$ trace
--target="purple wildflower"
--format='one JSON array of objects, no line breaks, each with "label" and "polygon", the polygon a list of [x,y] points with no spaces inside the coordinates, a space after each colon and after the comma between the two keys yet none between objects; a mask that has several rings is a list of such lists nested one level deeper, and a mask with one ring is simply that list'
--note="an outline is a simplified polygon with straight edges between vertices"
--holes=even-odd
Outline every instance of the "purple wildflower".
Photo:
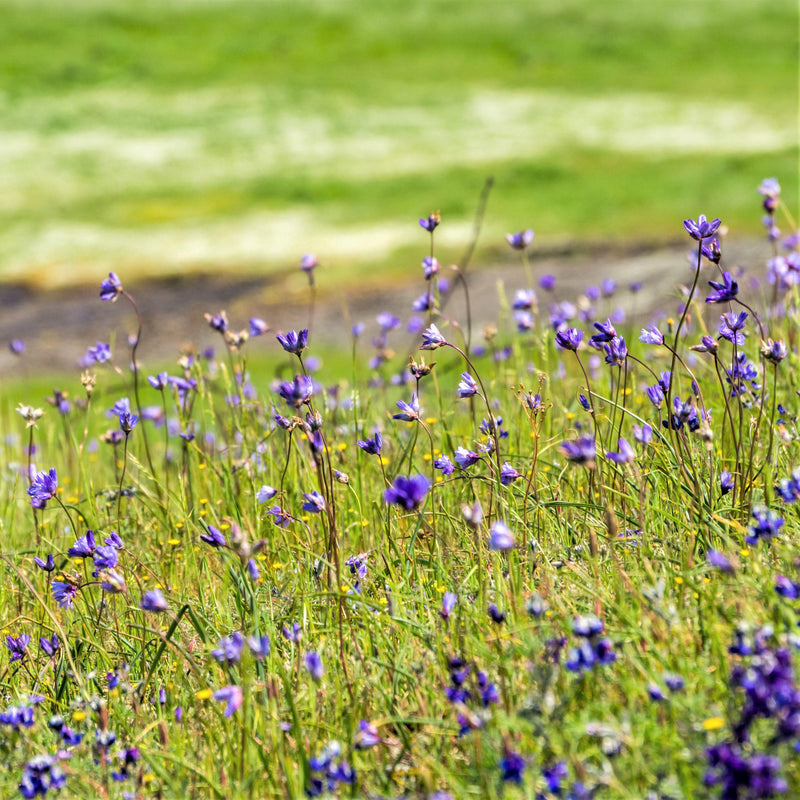
[{"label": "purple wildflower", "polygon": [[200,539],[215,548],[223,548],[228,546],[224,536],[221,531],[212,525],[207,525],[207,533],[200,534]]},{"label": "purple wildflower", "polygon": [[500,477],[502,485],[507,486],[514,482],[516,480],[522,476],[509,462],[504,462],[501,468]]},{"label": "purple wildflower", "polygon": [[450,459],[446,454],[443,454],[434,460],[433,465],[436,469],[440,469],[445,477],[452,475],[455,470],[455,467]]},{"label": "purple wildflower", "polygon": [[359,440],[357,443],[358,447],[365,451],[367,454],[378,455],[381,453],[383,441],[381,433],[377,430],[372,439]]},{"label": "purple wildflower", "polygon": [[304,665],[315,682],[319,683],[322,679],[324,675],[324,666],[322,660],[316,651],[308,651],[304,658]]},{"label": "purple wildflower", "polygon": [[534,230],[528,229],[523,231],[511,234],[506,234],[505,238],[511,247],[516,250],[524,250],[531,244],[534,238]]},{"label": "purple wildflower", "polygon": [[298,409],[303,405],[309,403],[314,390],[313,380],[309,377],[304,375],[296,375],[292,382],[286,381],[281,383],[278,390],[281,397],[286,401],[288,405]]},{"label": "purple wildflower", "polygon": [[308,329],[303,329],[298,332],[292,330],[285,334],[279,333],[275,336],[285,351],[299,356],[307,346],[308,334]]},{"label": "purple wildflower", "polygon": [[167,602],[159,587],[144,593],[141,600],[140,607],[145,611],[153,613],[161,613],[166,611],[168,607]]},{"label": "purple wildflower", "polygon": [[439,212],[430,214],[427,218],[419,218],[419,225],[426,230],[432,233],[436,227],[440,224],[441,218]]},{"label": "purple wildflower", "polygon": [[299,623],[294,622],[291,629],[286,626],[282,626],[282,633],[285,638],[292,643],[296,643],[300,641],[302,634],[302,629]]},{"label": "purple wildflower", "polygon": [[423,259],[422,266],[426,280],[430,280],[435,275],[439,272],[440,266],[438,260],[434,257],[428,256]]},{"label": "purple wildflower", "polygon": [[423,332],[422,337],[423,343],[419,349],[428,350],[436,349],[447,344],[445,339],[435,324],[432,324]]},{"label": "purple wildflower", "polygon": [[454,457],[455,461],[461,469],[465,469],[470,466],[471,466],[482,458],[479,454],[464,447],[458,447],[455,452]]},{"label": "purple wildflower", "polygon": [[393,485],[384,492],[385,503],[398,505],[409,511],[418,508],[430,488],[430,481],[422,474],[411,477],[397,476]]},{"label": "purple wildflower", "polygon": [[271,649],[271,642],[269,636],[265,635],[255,636],[256,635],[247,637],[247,643],[255,660],[262,660],[269,656]]},{"label": "purple wildflower", "polygon": [[701,241],[715,235],[721,224],[720,218],[715,219],[710,222],[707,220],[705,215],[701,214],[696,221],[689,219],[684,220],[683,224],[686,231],[694,240]]},{"label": "purple wildflower", "polygon": [[251,337],[259,336],[267,333],[270,329],[266,322],[262,318],[249,318],[249,332]]},{"label": "purple wildflower", "polygon": [[262,485],[256,495],[256,499],[259,504],[266,502],[270,500],[277,494],[277,490],[269,485]]},{"label": "purple wildflower", "polygon": [[400,409],[401,413],[393,415],[394,419],[410,422],[419,420],[420,406],[418,397],[416,392],[413,392],[410,405],[401,400],[397,402],[397,407]]},{"label": "purple wildflower", "polygon": [[33,558],[35,562],[40,569],[46,572],[52,572],[55,568],[54,557],[52,553],[51,553],[46,556],[46,560],[43,560],[37,556]]},{"label": "purple wildflower", "polygon": [[445,620],[449,620],[451,614],[457,602],[457,595],[451,591],[446,591],[443,596],[442,601],[442,607],[439,612],[440,616]]},{"label": "purple wildflower", "polygon": [[213,696],[215,701],[226,703],[225,709],[223,713],[225,717],[231,717],[238,709],[241,705],[243,700],[243,695],[242,688],[236,685],[227,685],[214,692]]},{"label": "purple wildflower", "polygon": [[22,634],[16,637],[10,635],[6,636],[5,643],[7,648],[11,654],[10,663],[17,661],[23,661],[28,657],[27,649],[31,639],[30,635],[26,634]]},{"label": "purple wildflower", "polygon": [[217,662],[225,664],[229,666],[239,662],[244,645],[244,638],[240,632],[234,631],[231,635],[224,637],[220,640],[217,648],[211,651],[211,655]]},{"label": "purple wildflower", "polygon": [[596,446],[594,438],[590,437],[581,437],[573,441],[570,440],[563,442],[559,449],[563,456],[573,463],[584,464],[592,469],[596,456]]},{"label": "purple wildflower", "polygon": [[618,464],[630,463],[635,460],[635,453],[629,443],[624,438],[620,438],[618,441],[619,452],[606,452],[606,458]]},{"label": "purple wildflower", "polygon": [[13,339],[8,343],[9,350],[13,355],[18,356],[22,355],[24,353],[26,346],[24,340],[20,339]]},{"label": "purple wildflower", "polygon": [[546,291],[550,292],[554,290],[556,283],[556,278],[553,274],[548,274],[541,277],[539,283],[540,287]]},{"label": "purple wildflower", "polygon": [[646,344],[657,345],[664,345],[664,336],[656,325],[651,325],[651,327],[647,329],[642,329],[639,341]]},{"label": "purple wildflower", "polygon": [[478,387],[476,382],[469,372],[463,372],[459,383],[457,389],[460,398],[468,398],[478,394]]},{"label": "purple wildflower", "polygon": [[309,253],[302,255],[299,265],[299,269],[307,273],[311,273],[318,265],[318,260],[316,255]]},{"label": "purple wildflower", "polygon": [[583,337],[583,331],[573,328],[568,328],[564,330],[558,330],[555,336],[555,340],[558,346],[566,350],[577,351]]},{"label": "purple wildflower", "polygon": [[375,725],[365,720],[361,719],[359,722],[359,729],[356,735],[354,743],[355,749],[368,749],[380,743],[380,737]]},{"label": "purple wildflower", "polygon": [[496,551],[507,551],[513,549],[515,545],[515,539],[510,529],[505,522],[498,520],[492,526],[490,530],[489,549]]},{"label": "purple wildflower", "polygon": [[39,471],[33,476],[30,487],[28,488],[27,493],[31,498],[30,502],[31,506],[37,509],[44,509],[48,501],[56,496],[58,486],[57,473],[55,467],[47,471]]},{"label": "purple wildflower", "polygon": [[738,283],[734,280],[729,272],[725,271],[722,276],[723,282],[711,281],[707,282],[715,291],[708,296],[705,301],[707,303],[720,303],[733,301],[738,293]]},{"label": "purple wildflower", "polygon": [[122,291],[122,284],[118,277],[114,272],[110,272],[107,278],[102,281],[99,295],[101,300],[114,302]]},{"label": "purple wildflower", "polygon": [[503,782],[509,782],[518,784],[522,784],[522,778],[526,765],[525,759],[519,754],[508,748],[504,751],[504,755],[499,764],[501,772],[501,778]]},{"label": "purple wildflower", "polygon": [[309,493],[304,493],[303,496],[306,501],[302,506],[302,509],[311,513],[320,513],[325,509],[326,505],[324,497],[316,490]]},{"label": "purple wildflower", "polygon": [[51,584],[51,590],[53,597],[59,606],[70,610],[73,606],[74,600],[78,593],[78,587],[70,583],[59,581],[53,581]]},{"label": "purple wildflower", "polygon": [[39,642],[41,650],[49,657],[53,657],[61,645],[57,635],[54,632],[51,637],[40,637]]}]

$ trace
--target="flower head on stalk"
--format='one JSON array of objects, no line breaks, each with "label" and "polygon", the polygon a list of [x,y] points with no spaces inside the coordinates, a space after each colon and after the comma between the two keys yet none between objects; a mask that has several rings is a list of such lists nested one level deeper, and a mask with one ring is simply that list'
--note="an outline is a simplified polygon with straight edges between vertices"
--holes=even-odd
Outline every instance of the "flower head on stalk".
[{"label": "flower head on stalk", "polygon": [[302,329],[299,332],[292,330],[285,334],[281,333],[276,334],[277,339],[285,351],[299,356],[307,346],[308,334],[308,329]]},{"label": "flower head on stalk", "polygon": [[691,238],[697,241],[701,241],[710,237],[716,234],[721,224],[721,220],[718,218],[708,222],[705,215],[701,214],[696,221],[689,219],[683,221],[684,228]]},{"label": "flower head on stalk", "polygon": [[556,331],[555,340],[557,345],[563,349],[576,352],[583,338],[583,331],[573,328],[569,328]]},{"label": "flower head on stalk", "polygon": [[318,260],[315,254],[308,253],[303,255],[299,264],[299,269],[309,274],[318,266]]},{"label": "flower head on stalk", "polygon": [[418,508],[430,488],[430,481],[422,474],[411,477],[397,476],[393,485],[384,491],[384,498],[386,503],[400,506],[409,511]]},{"label": "flower head on stalk", "polygon": [[410,405],[401,400],[397,402],[397,407],[400,409],[401,413],[393,415],[394,419],[410,422],[419,420],[420,409],[420,405],[417,393],[413,391]]},{"label": "flower head on stalk", "polygon": [[33,476],[30,487],[28,488],[27,493],[31,498],[30,502],[32,506],[37,509],[44,509],[48,501],[57,495],[58,483],[56,469],[53,468],[48,471],[39,471]]},{"label": "flower head on stalk", "polygon": [[431,324],[422,334],[423,343],[419,349],[428,350],[432,350],[446,345],[448,343],[435,324]]},{"label": "flower head on stalk", "polygon": [[534,231],[530,229],[529,229],[515,233],[510,233],[505,236],[506,240],[511,247],[516,250],[524,250],[531,244],[534,238]]},{"label": "flower head on stalk", "polygon": [[113,272],[109,272],[108,277],[102,281],[99,295],[101,300],[114,302],[122,292],[122,285],[117,275]]},{"label": "flower head on stalk", "polygon": [[439,211],[431,214],[426,218],[419,219],[419,225],[424,229],[432,233],[436,227],[440,224],[441,218]]},{"label": "flower head on stalk", "polygon": [[724,271],[722,278],[722,282],[712,281],[707,282],[715,291],[708,295],[705,301],[707,303],[720,303],[729,302],[736,298],[739,289],[738,284],[732,277],[729,271]]},{"label": "flower head on stalk", "polygon": [[591,469],[594,465],[596,456],[596,446],[594,438],[590,437],[582,437],[572,441],[564,441],[558,449],[566,459],[571,462],[585,465]]}]

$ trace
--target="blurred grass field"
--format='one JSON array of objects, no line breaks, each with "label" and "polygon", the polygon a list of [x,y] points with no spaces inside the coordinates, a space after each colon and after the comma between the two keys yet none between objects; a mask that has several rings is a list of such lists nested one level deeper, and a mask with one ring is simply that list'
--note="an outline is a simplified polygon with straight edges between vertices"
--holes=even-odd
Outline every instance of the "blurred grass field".
[{"label": "blurred grass field", "polygon": [[680,235],[680,219],[702,213],[722,217],[735,236],[759,235],[757,186],[763,177],[779,176],[790,208],[797,201],[798,9],[793,0],[729,0],[713,5],[678,0],[668,4],[516,1],[501,4],[464,0],[315,2],[239,0],[170,0],[166,2],[0,0],[0,278],[41,285],[95,280],[111,268],[124,273],[127,280],[195,271],[276,272],[293,269],[302,253],[313,250],[342,283],[418,272],[415,219],[441,208],[440,259],[455,259],[467,243],[475,205],[487,175],[496,177],[478,257],[495,257],[505,232],[533,226],[539,248],[587,239],[658,243]]}]

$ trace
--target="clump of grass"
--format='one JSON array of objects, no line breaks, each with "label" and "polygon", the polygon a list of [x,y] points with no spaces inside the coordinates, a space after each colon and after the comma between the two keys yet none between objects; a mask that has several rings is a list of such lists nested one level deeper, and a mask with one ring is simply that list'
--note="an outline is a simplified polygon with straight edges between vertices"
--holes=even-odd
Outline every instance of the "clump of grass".
[{"label": "clump of grass", "polygon": [[[528,261],[533,232],[508,236],[524,259],[519,292],[481,345],[442,311],[449,291],[469,291],[463,275],[452,285],[440,275],[433,242],[439,214],[422,219],[425,288],[407,325],[415,345],[406,367],[398,315],[381,313],[371,358],[355,325],[350,369],[325,371],[313,354],[327,332],[314,327],[314,257],[302,259],[310,289],[307,328],[277,334],[270,379],[249,372],[247,352],[270,327],[255,315],[241,331],[214,308],[207,316],[225,355],[186,353],[171,370],[149,375],[136,358],[141,326],[123,359],[102,342],[88,349],[80,389],[71,400],[58,390],[43,414],[36,397],[3,422],[3,630],[2,793],[32,797],[60,790],[86,797],[685,797],[769,797],[796,794],[800,704],[794,662],[799,591],[794,504],[799,496],[795,386],[798,237],[780,242],[775,223],[782,209],[777,181],[761,185],[769,237],[766,280],[754,271],[747,279],[726,267],[719,220],[685,220],[694,247],[691,280],[677,309],[671,299],[639,334],[623,312],[640,287],[596,280],[580,298],[561,297],[555,276],[534,277]],[[101,298],[133,300],[113,273],[102,283]],[[437,351],[428,364],[415,350]]]}]

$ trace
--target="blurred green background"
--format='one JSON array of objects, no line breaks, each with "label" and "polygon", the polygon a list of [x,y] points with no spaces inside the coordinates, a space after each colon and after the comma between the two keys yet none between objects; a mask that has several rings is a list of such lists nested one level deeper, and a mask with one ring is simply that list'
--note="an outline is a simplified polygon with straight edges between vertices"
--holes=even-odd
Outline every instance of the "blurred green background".
[{"label": "blurred green background", "polygon": [[122,2],[96,0],[0,1],[0,278],[47,285],[96,280],[111,268],[130,279],[195,271],[276,273],[294,270],[303,252],[312,251],[343,282],[417,274],[427,242],[415,219],[441,209],[440,260],[454,260],[467,244],[476,202],[487,175],[495,176],[478,256],[485,261],[504,253],[503,233],[533,227],[538,248],[559,248],[583,241],[650,245],[681,237],[681,219],[701,213],[722,217],[735,237],[761,235],[757,187],[763,177],[781,178],[788,203],[797,201],[798,11],[796,0],[723,0],[717,3],[574,0],[400,0],[172,0]]}]

